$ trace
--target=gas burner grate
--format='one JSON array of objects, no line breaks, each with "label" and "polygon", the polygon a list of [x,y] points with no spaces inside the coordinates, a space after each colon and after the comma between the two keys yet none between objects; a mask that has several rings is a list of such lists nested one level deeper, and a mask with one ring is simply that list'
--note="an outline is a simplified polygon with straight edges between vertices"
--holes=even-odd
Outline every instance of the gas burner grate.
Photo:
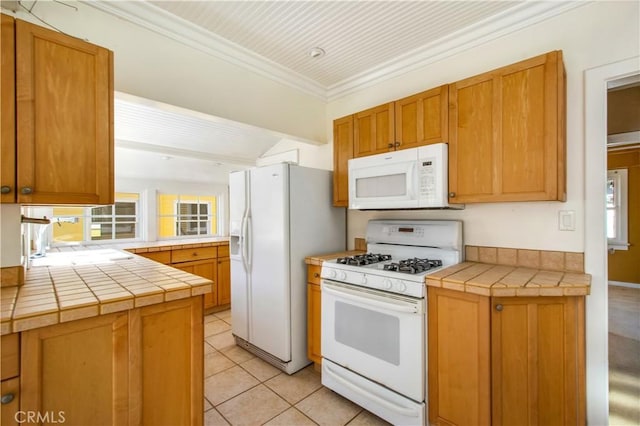
[{"label": "gas burner grate", "polygon": [[393,263],[385,264],[383,268],[385,270],[406,273],[415,274],[427,271],[433,268],[436,268],[442,266],[442,261],[435,259],[423,259],[414,258],[397,261]]},{"label": "gas burner grate", "polygon": [[391,260],[391,255],[383,254],[378,254],[369,253],[365,254],[346,257],[339,258],[335,261],[340,264],[353,265],[360,266],[372,264],[381,262]]}]

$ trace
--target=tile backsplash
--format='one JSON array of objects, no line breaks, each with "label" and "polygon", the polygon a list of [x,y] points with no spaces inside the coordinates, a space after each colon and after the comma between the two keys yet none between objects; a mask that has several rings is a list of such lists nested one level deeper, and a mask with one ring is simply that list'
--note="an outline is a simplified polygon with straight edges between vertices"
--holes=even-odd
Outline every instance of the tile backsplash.
[{"label": "tile backsplash", "polygon": [[475,246],[471,246],[467,245],[465,248],[465,257],[466,261],[496,264],[557,271],[584,272],[584,253],[578,252],[569,252],[537,250]]}]

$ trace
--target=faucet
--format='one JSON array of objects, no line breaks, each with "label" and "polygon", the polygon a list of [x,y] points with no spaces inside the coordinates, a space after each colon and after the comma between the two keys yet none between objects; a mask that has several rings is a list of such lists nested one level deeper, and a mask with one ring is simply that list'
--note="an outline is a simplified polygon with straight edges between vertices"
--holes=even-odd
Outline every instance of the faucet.
[{"label": "faucet", "polygon": [[33,258],[37,258],[46,256],[46,248],[43,240],[44,238],[44,234],[48,226],[52,223],[56,223],[60,226],[62,226],[62,223],[72,223],[74,224],[79,222],[79,217],[55,217],[50,220],[45,217],[42,219],[33,219],[27,218],[23,216],[22,221],[29,223],[34,223],[38,225],[37,233],[35,241],[35,245],[36,249],[34,253],[29,257]]}]

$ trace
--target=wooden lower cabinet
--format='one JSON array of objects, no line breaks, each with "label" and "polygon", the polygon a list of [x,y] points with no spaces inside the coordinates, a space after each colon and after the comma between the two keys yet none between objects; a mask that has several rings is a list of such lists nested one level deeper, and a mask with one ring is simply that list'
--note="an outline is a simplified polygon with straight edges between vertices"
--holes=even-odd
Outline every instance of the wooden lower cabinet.
[{"label": "wooden lower cabinet", "polygon": [[217,267],[217,263],[216,259],[211,259],[207,260],[203,260],[190,262],[186,262],[170,265],[176,268],[184,271],[213,281],[212,290],[211,292],[204,295],[204,308],[207,309],[211,308],[217,305]]},{"label": "wooden lower cabinet", "polygon": [[321,298],[320,271],[321,267],[316,265],[308,265],[308,272],[307,295],[307,330],[308,352],[306,356],[316,364],[320,365],[322,361],[321,348]]},{"label": "wooden lower cabinet", "polygon": [[217,268],[217,305],[229,305],[231,302],[230,272],[230,260],[229,256],[224,258],[219,258]]},{"label": "wooden lower cabinet", "polygon": [[584,296],[566,297],[527,297],[493,298],[439,288],[428,287],[428,350],[429,422],[435,425],[585,425],[585,363]]},{"label": "wooden lower cabinet", "polygon": [[23,417],[18,413],[20,409],[20,378],[15,376],[14,378],[0,381],[0,389],[3,400],[2,404],[0,407],[0,424],[4,426],[15,425],[22,423]]},{"label": "wooden lower cabinet", "polygon": [[21,335],[20,411],[50,417],[45,423],[62,423],[70,425],[117,425],[132,424],[163,425],[190,424],[201,425],[203,421],[203,337],[202,302],[199,296],[107,315],[25,331]]}]

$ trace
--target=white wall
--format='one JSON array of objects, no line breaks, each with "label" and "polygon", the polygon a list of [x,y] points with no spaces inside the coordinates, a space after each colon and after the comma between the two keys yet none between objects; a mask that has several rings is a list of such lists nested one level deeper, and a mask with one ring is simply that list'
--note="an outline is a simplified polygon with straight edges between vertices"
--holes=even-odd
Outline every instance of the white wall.
[{"label": "white wall", "polygon": [[[567,199],[566,203],[556,202],[504,203],[468,205],[465,210],[457,212],[428,211],[408,212],[368,212],[350,211],[348,217],[348,240],[352,245],[354,237],[363,236],[367,220],[374,217],[397,218],[456,218],[464,221],[465,244],[584,252],[584,201],[585,195],[584,172],[584,105],[583,72],[589,68],[637,55],[640,50],[639,2],[593,2],[548,20],[396,78],[365,89],[330,103],[327,112],[327,130],[331,135],[333,119],[424,90],[471,76],[553,50],[562,50],[567,74]],[[558,231],[558,213],[561,209],[576,211],[576,231]]]},{"label": "white wall", "polygon": [[333,158],[332,143],[328,143],[323,145],[313,145],[286,139],[281,141],[261,156],[261,159],[268,159],[268,157],[297,150],[298,164],[302,166],[327,170],[333,170]]},{"label": "white wall", "polygon": [[[32,11],[45,21],[64,32],[114,50],[115,90],[277,131],[307,140],[322,142],[326,141],[324,122],[325,112],[325,102],[242,68],[211,56],[205,53],[76,1],[66,1],[78,10],[56,2],[38,1]],[[44,25],[21,9],[16,16],[39,25]]]},{"label": "white wall", "polygon": [[20,265],[22,261],[21,243],[22,239],[22,226],[20,222],[21,216],[20,206],[12,204],[2,204],[0,207],[0,267],[6,267]]}]

